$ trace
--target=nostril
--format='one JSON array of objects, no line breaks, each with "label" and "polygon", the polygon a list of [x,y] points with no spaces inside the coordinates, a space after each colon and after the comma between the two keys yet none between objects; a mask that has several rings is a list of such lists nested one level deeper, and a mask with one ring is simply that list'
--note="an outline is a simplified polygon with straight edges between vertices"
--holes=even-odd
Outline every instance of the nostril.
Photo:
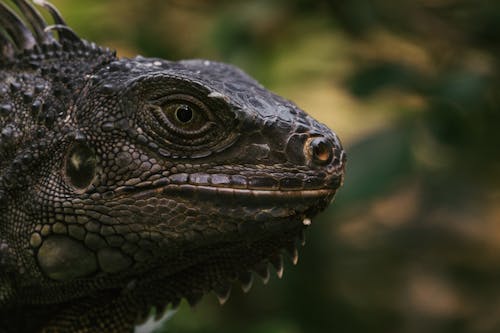
[{"label": "nostril", "polygon": [[309,153],[314,163],[320,165],[325,165],[329,164],[332,160],[333,156],[333,150],[332,146],[326,138],[320,137],[312,138],[309,142]]}]

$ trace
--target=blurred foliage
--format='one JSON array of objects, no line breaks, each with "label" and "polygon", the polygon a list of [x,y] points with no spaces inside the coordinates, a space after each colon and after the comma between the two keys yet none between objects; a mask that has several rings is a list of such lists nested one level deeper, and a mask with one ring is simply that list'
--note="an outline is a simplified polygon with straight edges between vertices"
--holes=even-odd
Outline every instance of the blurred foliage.
[{"label": "blurred foliage", "polygon": [[170,0],[94,0],[84,1],[54,0],[76,31],[86,38],[117,49],[121,56],[140,54],[171,59],[208,58],[237,64],[272,89],[296,102],[315,117],[326,123],[343,138],[349,158],[345,187],[339,193],[336,203],[314,222],[298,267],[286,266],[283,282],[273,278],[267,287],[258,284],[248,296],[236,290],[227,305],[220,309],[213,297],[206,297],[194,311],[184,305],[166,326],[166,332],[317,333],[340,332],[465,332],[480,333],[500,331],[500,76],[500,2],[496,0],[358,0],[344,1],[322,0]]}]

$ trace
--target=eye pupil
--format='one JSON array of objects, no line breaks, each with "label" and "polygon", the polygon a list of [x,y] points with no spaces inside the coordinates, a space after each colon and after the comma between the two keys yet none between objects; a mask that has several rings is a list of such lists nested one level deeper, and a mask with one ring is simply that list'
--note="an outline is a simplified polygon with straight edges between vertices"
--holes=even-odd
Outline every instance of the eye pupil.
[{"label": "eye pupil", "polygon": [[175,112],[175,116],[178,121],[182,123],[186,123],[190,122],[193,118],[193,112],[191,108],[187,105],[182,105],[178,107]]}]

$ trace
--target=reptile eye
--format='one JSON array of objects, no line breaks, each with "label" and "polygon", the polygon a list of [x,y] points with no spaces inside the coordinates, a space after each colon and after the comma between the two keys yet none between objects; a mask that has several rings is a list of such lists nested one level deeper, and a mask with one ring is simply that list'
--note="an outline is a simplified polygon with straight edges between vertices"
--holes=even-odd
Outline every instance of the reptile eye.
[{"label": "reptile eye", "polygon": [[78,189],[84,189],[92,183],[96,173],[96,157],[94,152],[87,145],[81,144],[75,144],[69,151],[65,161],[65,173],[67,181],[73,186]]},{"label": "reptile eye", "polygon": [[196,131],[203,127],[208,121],[207,116],[205,110],[201,107],[194,104],[192,105],[175,101],[171,101],[173,102],[163,105],[162,108],[163,112],[166,117],[167,122],[175,128],[184,131]]},{"label": "reptile eye", "polygon": [[159,125],[164,129],[171,132],[176,135],[187,136],[193,135],[198,136],[203,132],[207,130],[211,123],[211,112],[205,104],[192,96],[179,94],[166,97],[157,102],[157,106],[152,109],[154,115]]},{"label": "reptile eye", "polygon": [[186,105],[179,105],[175,111],[175,116],[178,121],[184,123],[189,123],[193,118],[193,111],[190,106]]},{"label": "reptile eye", "polygon": [[203,158],[217,151],[216,147],[223,146],[228,142],[233,140],[232,129],[236,122],[235,115],[224,99],[210,97],[210,93],[203,88],[199,88],[191,83],[186,87],[186,82],[182,80],[174,83],[169,81],[167,86],[172,88],[163,92],[161,91],[147,99],[137,114],[141,129],[161,147],[158,152],[162,157],[183,158]]}]

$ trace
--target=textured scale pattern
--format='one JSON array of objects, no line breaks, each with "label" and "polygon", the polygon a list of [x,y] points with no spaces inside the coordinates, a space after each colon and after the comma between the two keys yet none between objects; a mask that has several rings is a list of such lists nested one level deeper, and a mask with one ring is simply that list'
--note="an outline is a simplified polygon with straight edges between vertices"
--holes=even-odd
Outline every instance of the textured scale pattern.
[{"label": "textured scale pattern", "polygon": [[303,242],[303,232],[313,217],[328,206],[343,181],[346,157],[337,135],[292,103],[270,92],[240,70],[230,65],[204,60],[169,61],[150,58],[119,59],[114,52],[81,39],[68,27],[55,7],[44,1],[36,1],[52,15],[53,24],[49,25],[28,0],[13,0],[17,11],[0,1],[0,333],[23,332],[131,332],[153,311],[159,320],[170,303],[175,308],[183,298],[193,305],[205,294],[213,291],[223,304],[227,299],[235,282],[248,292],[255,273],[267,283],[270,264],[281,278],[283,271],[283,253],[288,253],[294,263],[297,259],[297,245]]}]

